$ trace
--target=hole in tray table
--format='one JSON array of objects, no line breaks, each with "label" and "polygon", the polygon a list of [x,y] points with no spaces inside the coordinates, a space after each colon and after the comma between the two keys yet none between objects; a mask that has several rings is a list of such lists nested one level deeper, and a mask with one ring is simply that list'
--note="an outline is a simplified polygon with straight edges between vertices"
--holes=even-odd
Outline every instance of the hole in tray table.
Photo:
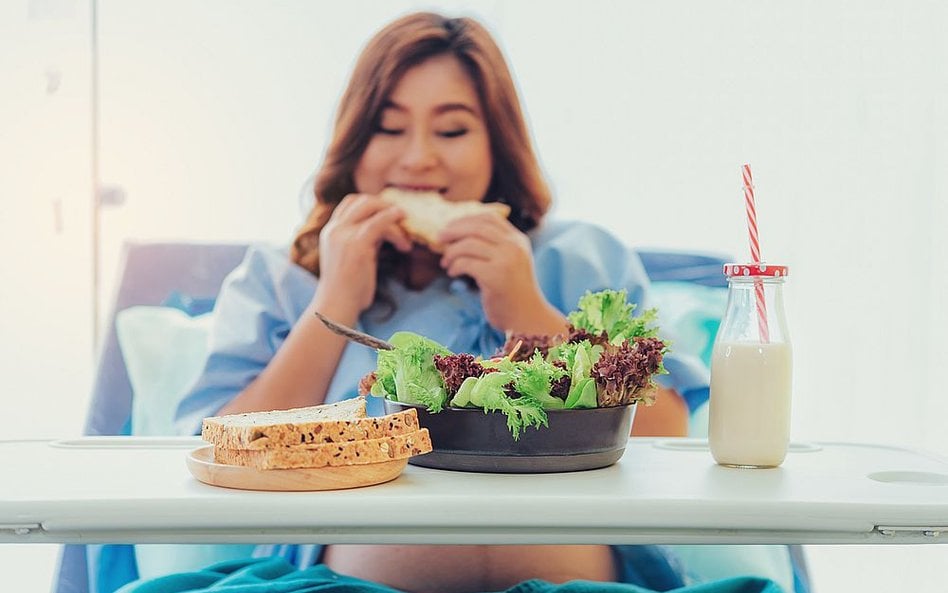
[{"label": "hole in tray table", "polygon": [[931,485],[939,485],[943,486],[948,485],[948,474],[918,471],[883,471],[868,474],[867,477],[872,480],[885,483],[893,483]]}]

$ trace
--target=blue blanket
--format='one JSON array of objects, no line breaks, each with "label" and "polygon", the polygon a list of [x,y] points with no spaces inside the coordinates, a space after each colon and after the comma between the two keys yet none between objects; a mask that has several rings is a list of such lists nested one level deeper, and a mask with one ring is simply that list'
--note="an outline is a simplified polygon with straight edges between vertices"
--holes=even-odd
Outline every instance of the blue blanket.
[{"label": "blue blanket", "polygon": [[[336,573],[321,564],[300,571],[280,557],[231,561],[215,564],[196,572],[173,574],[145,581],[131,582],[116,593],[396,593],[396,589]],[[539,580],[529,580],[508,589],[506,593],[654,593],[654,590],[627,584],[574,581],[559,585]],[[674,589],[673,593],[782,593],[781,588],[771,580],[749,577],[733,578]]]}]

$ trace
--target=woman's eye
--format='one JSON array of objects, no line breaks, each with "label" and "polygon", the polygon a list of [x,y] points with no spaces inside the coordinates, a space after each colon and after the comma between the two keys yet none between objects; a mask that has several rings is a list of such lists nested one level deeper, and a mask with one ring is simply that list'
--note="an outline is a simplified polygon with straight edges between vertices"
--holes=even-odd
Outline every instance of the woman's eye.
[{"label": "woman's eye", "polygon": [[439,135],[445,138],[454,138],[462,136],[466,134],[468,130],[464,128],[452,130],[438,132]]},{"label": "woman's eye", "polygon": [[400,128],[388,128],[383,126],[379,126],[376,128],[376,132],[381,134],[395,136],[402,134],[404,130]]}]

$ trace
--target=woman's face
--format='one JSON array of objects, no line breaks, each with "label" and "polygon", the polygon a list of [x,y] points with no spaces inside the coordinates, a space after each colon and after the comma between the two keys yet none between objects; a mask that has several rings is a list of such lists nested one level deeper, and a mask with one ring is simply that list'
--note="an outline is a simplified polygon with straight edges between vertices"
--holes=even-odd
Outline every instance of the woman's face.
[{"label": "woman's face", "polygon": [[407,190],[438,191],[451,201],[484,200],[492,175],[492,159],[488,134],[481,105],[473,82],[457,58],[449,53],[430,58],[408,70],[397,84],[384,106],[376,129],[354,172],[354,179],[357,192],[375,194],[388,186]]}]

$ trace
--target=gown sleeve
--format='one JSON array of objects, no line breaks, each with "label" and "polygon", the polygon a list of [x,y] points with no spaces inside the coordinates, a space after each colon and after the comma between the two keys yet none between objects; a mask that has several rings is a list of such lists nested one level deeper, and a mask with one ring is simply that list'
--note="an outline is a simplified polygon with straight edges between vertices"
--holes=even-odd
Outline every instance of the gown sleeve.
[{"label": "gown sleeve", "polygon": [[214,307],[208,341],[208,355],[201,373],[177,408],[175,420],[177,431],[182,434],[199,434],[203,418],[215,415],[223,406],[244,389],[259,375],[271,360],[314,294],[316,281],[311,274],[289,261],[286,254],[277,249],[257,246],[250,248],[242,263],[225,279]]},{"label": "gown sleeve", "polygon": [[[641,312],[656,305],[650,293],[650,283],[641,259],[635,251],[605,229],[590,223],[575,221],[553,221],[547,223],[534,233],[534,262],[541,289],[549,302],[564,314],[576,308],[579,298],[587,291],[595,292],[603,289],[626,290],[628,302],[637,304],[637,311]],[[665,387],[674,389],[684,398],[692,412],[708,399],[709,372],[703,363],[693,355],[675,352],[673,346],[664,361],[669,374],[658,377],[656,381]],[[675,337],[664,330],[659,334],[673,345]]]}]

